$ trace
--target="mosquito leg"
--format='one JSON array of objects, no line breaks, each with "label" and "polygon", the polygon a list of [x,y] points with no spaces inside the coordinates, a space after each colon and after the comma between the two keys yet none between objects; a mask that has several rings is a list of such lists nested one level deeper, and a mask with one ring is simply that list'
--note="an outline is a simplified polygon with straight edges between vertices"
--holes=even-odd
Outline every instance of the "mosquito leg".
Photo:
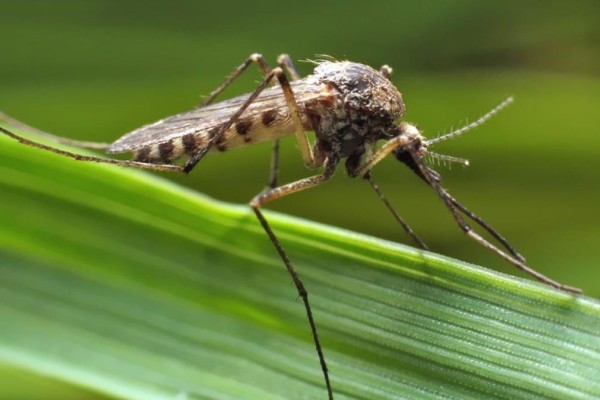
[{"label": "mosquito leg", "polygon": [[372,170],[374,166],[384,159],[398,147],[405,147],[414,141],[420,139],[420,133],[416,130],[408,130],[397,136],[396,136],[384,143],[374,155],[356,170],[356,176],[365,176],[368,172]]},{"label": "mosquito leg", "polygon": [[[231,127],[248,107],[270,83],[276,75],[283,74],[280,68],[277,68],[268,73],[264,79],[250,96],[245,101],[231,118],[216,131],[212,135],[208,144],[204,146],[194,153],[184,166],[184,171],[188,174],[206,154],[214,144],[218,142],[225,131]],[[208,104],[232,82],[247,66],[243,67],[246,63],[248,64],[252,61],[250,57],[244,64],[240,67],[216,90],[210,95],[205,104]]]},{"label": "mosquito leg", "polygon": [[11,126],[23,131],[30,132],[36,135],[52,141],[56,143],[82,148],[97,149],[106,149],[111,145],[107,143],[82,141],[65,138],[48,133],[24,123],[0,111],[0,121],[4,122]]},{"label": "mosquito leg", "polygon": [[[459,202],[447,192],[445,193],[449,199],[457,209],[476,223],[502,244],[509,253],[522,262],[526,259],[520,254],[516,250],[504,237],[480,217]],[[411,154],[407,151],[402,153],[397,153],[396,158],[407,165],[416,175],[426,183],[430,184],[426,177],[422,173]],[[429,173],[429,177],[434,179],[439,185],[441,182],[441,175],[428,166],[424,166]]]},{"label": "mosquito leg", "polygon": [[297,70],[291,58],[288,54],[281,54],[277,59],[278,65],[289,73],[290,76],[292,81],[296,80],[301,79],[301,76]]},{"label": "mosquito leg", "polygon": [[[273,145],[272,155],[271,162],[269,178],[268,182],[267,189],[272,189],[277,186],[279,169],[279,162],[280,140],[275,138]],[[296,80],[301,79],[301,77],[292,61],[291,57],[287,54],[282,54],[277,58],[278,66],[286,71],[290,76],[292,81]]]},{"label": "mosquito leg", "polygon": [[274,233],[260,209],[265,204],[276,199],[316,186],[326,181],[332,176],[338,162],[328,162],[325,171],[321,174],[306,178],[275,188],[266,191],[259,194],[253,198],[250,204],[258,219],[285,265],[288,272],[295,286],[300,297],[302,298],[309,323],[313,340],[318,356],[328,392],[328,396],[329,400],[333,400],[333,394],[328,371],[324,355],[313,316],[308,297],[308,293],[300,277],[296,271],[281,243]]},{"label": "mosquito leg", "polygon": [[[201,106],[205,106],[212,103],[223,91],[253,63],[257,63],[265,78],[272,70],[262,55],[256,53],[251,55],[238,67],[234,71],[228,78],[204,100]],[[273,188],[277,186],[277,180],[279,165],[279,139],[275,139],[274,143],[270,171],[270,177],[268,183],[268,188]],[[283,54],[278,57],[278,65],[289,73],[293,80],[301,79],[289,55]]]},{"label": "mosquito leg", "polygon": [[562,284],[549,278],[529,267],[516,258],[506,253],[494,245],[472,230],[460,214],[451,197],[431,175],[429,170],[424,164],[421,158],[413,152],[415,151],[409,149],[411,155],[420,171],[442,200],[461,229],[467,236],[481,245],[495,253],[519,269],[532,276],[538,280],[555,288],[569,292],[576,293],[582,293],[581,289],[576,288]]},{"label": "mosquito leg", "polygon": [[266,191],[267,190],[277,187],[279,168],[279,157],[280,143],[279,139],[274,140],[272,154],[270,170],[268,183]]},{"label": "mosquito leg", "polygon": [[[278,76],[279,82],[284,94],[288,107],[290,111],[290,115],[295,127],[295,134],[304,163],[310,168],[315,168],[321,166],[315,159],[312,148],[309,142],[308,137],[304,129],[300,112],[300,110],[296,101],[290,84],[285,74],[281,73]],[[289,69],[294,77],[298,75],[298,74],[288,56],[286,67]],[[286,61],[286,57],[284,54],[278,61]]]},{"label": "mosquito leg", "polygon": [[446,192],[449,199],[453,204],[456,207],[464,214],[474,221],[484,229],[504,246],[509,253],[522,262],[525,262],[525,258],[498,232],[480,217],[476,214],[467,208],[448,193]]},{"label": "mosquito leg", "polygon": [[428,246],[424,242],[412,229],[397,212],[382,192],[379,187],[374,180],[370,172],[364,176],[364,179],[368,181],[372,188],[385,205],[405,231],[413,240],[418,247],[425,250],[429,250]]},{"label": "mosquito leg", "polygon": [[219,87],[209,94],[209,96],[202,102],[201,107],[210,104],[237,78],[253,63],[257,63],[260,69],[264,76],[267,76],[271,71],[271,67],[267,63],[264,58],[261,54],[254,53],[247,58],[242,64],[235,69],[233,73],[226,78],[226,79]]},{"label": "mosquito leg", "polygon": [[281,68],[278,67],[272,70],[227,122],[220,126],[218,130],[213,133],[208,143],[196,152],[192,156],[184,166],[184,172],[189,173],[195,166],[206,154],[212,146],[218,143],[224,133],[236,122],[237,122],[242,114],[249,106],[270,83],[276,77],[283,91],[286,102],[290,111],[290,116],[294,124],[296,136],[300,146],[301,153],[306,164],[312,167],[315,166],[313,153],[304,130],[300,113],[299,108],[295,100],[290,84]]},{"label": "mosquito leg", "polygon": [[166,171],[183,172],[183,168],[178,166],[146,163],[126,160],[121,160],[82,155],[66,151],[42,144],[28,139],[18,135],[4,128],[0,127],[0,132],[13,139],[18,141],[23,144],[41,149],[80,161],[103,163],[123,166],[127,167],[157,171]]},{"label": "mosquito leg", "polygon": [[[206,154],[214,144],[218,142],[225,131],[226,131],[238,120],[241,115],[258,96],[270,83],[274,77],[278,77],[283,75],[283,71],[279,68],[276,68],[267,74],[267,75],[255,90],[244,102],[240,107],[227,122],[219,127],[219,129],[214,132],[209,140],[208,144],[204,146],[194,153],[184,166],[184,171],[188,174]],[[213,93],[220,92],[219,89]],[[220,86],[225,88],[225,84]]]}]

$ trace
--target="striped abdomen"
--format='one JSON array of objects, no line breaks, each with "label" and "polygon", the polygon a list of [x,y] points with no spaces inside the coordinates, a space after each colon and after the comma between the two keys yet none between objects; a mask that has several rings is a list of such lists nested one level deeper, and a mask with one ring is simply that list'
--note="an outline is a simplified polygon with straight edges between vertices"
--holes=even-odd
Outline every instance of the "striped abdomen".
[{"label": "striped abdomen", "polygon": [[[225,151],[245,145],[276,139],[294,133],[294,128],[289,114],[275,110],[266,110],[259,114],[249,117],[242,117],[223,133],[220,140],[214,144],[210,150]],[[134,161],[150,163],[169,163],[192,154],[196,151],[208,145],[211,137],[216,134],[220,126],[216,126],[209,132],[188,133],[182,136],[173,138],[167,141],[155,144],[150,144],[135,151]]]}]

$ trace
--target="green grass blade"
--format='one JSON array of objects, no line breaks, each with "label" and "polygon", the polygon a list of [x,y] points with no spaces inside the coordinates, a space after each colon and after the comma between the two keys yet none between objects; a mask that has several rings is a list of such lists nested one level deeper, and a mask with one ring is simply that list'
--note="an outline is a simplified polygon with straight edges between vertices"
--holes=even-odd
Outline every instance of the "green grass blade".
[{"label": "green grass blade", "polygon": [[[301,302],[280,260],[248,207],[220,203],[147,174],[110,166],[80,163],[37,150],[0,136],[0,362],[122,399],[298,399],[326,399],[326,393]],[[533,282],[510,277],[430,253],[317,224],[271,213],[267,215],[308,287],[337,399],[482,399],[588,399],[600,397],[600,304],[592,299],[559,292]]]}]

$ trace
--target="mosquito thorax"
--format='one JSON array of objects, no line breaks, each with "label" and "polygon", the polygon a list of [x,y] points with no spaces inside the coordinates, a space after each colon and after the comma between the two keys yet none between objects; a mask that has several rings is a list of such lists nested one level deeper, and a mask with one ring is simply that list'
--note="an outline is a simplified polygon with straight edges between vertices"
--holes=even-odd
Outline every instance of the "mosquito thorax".
[{"label": "mosquito thorax", "polygon": [[402,96],[395,86],[378,71],[366,65],[346,61],[340,62],[323,61],[319,63],[310,79],[312,84],[318,85],[331,94],[325,104],[322,99],[317,102],[305,104],[313,128],[322,145],[340,157],[349,157],[368,140],[375,140],[385,136],[395,122],[403,115],[405,108]]}]

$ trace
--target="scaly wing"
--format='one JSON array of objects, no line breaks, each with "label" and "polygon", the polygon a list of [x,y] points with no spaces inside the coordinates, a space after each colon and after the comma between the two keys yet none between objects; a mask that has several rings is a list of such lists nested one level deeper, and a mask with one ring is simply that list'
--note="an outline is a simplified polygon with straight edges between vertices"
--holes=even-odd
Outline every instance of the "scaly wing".
[{"label": "scaly wing", "polygon": [[[115,153],[132,152],[143,148],[173,141],[184,136],[191,134],[196,136],[197,142],[201,143],[203,138],[208,140],[210,133],[229,120],[232,116],[248,98],[251,94],[246,94],[241,96],[171,116],[148,125],[139,128],[125,135],[109,146],[108,153]],[[277,130],[278,134],[271,132],[272,137],[256,138],[266,140],[292,133],[289,111],[282,90],[278,85],[266,89],[254,100],[240,117],[240,121],[246,121],[248,130],[252,124],[258,132],[262,128],[269,128],[264,123],[271,124],[271,131]],[[321,92],[317,86],[306,80],[299,80],[291,83],[296,100],[300,107],[301,113],[304,109],[303,102],[320,97]],[[232,141],[235,135],[235,123],[223,136],[223,144]]]}]

